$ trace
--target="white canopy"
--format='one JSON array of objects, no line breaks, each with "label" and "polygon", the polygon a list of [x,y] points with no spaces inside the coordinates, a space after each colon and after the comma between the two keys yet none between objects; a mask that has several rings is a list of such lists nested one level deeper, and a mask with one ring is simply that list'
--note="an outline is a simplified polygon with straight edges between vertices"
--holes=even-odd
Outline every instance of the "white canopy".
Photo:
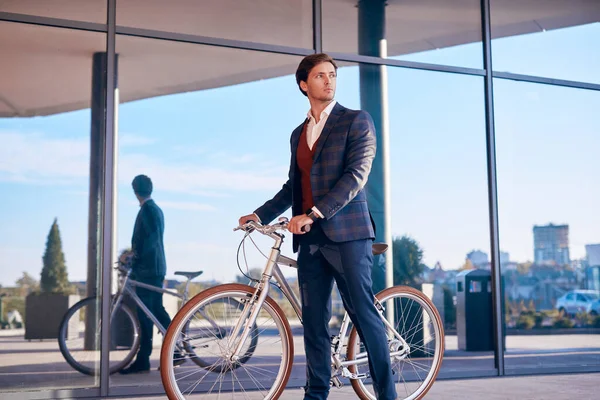
[{"label": "white canopy", "polygon": [[[90,107],[92,53],[105,51],[105,34],[0,21],[0,117],[23,117],[54,114]],[[120,103],[162,95],[207,89],[291,74],[297,65],[299,57],[124,36],[118,36]],[[123,26],[305,48],[312,48],[311,0],[213,0],[209,1],[181,0],[166,2],[162,0],[120,0],[117,4],[117,26]],[[386,11],[386,26],[389,57],[480,41],[481,37],[479,0],[388,0]],[[600,21],[600,6],[597,0],[492,0],[493,38],[548,30]],[[0,11],[103,23],[106,15],[105,2],[96,0],[4,0],[0,5]],[[356,0],[323,0],[323,42],[325,51],[356,53],[358,37]]]}]

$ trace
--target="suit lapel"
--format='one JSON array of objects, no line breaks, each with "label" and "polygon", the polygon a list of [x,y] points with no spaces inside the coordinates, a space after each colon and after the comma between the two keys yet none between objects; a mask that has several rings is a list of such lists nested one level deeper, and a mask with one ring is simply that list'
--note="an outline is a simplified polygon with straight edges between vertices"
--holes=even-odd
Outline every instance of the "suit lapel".
[{"label": "suit lapel", "polygon": [[344,112],[344,107],[337,103],[336,103],[331,112],[324,127],[318,140],[317,140],[315,152],[313,158],[313,165],[316,163],[323,149],[325,143],[333,128],[337,122],[339,118]]}]

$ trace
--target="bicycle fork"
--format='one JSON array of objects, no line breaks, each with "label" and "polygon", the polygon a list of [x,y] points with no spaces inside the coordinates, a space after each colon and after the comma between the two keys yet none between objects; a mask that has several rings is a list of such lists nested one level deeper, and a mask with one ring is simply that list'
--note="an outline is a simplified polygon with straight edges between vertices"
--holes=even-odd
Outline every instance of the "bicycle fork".
[{"label": "bicycle fork", "polygon": [[[228,356],[233,362],[237,362],[240,358],[242,347],[249,335],[250,331],[256,320],[269,291],[270,285],[270,281],[273,271],[274,266],[278,260],[280,253],[280,249],[283,238],[280,234],[274,234],[275,243],[271,250],[269,258],[261,280],[257,286],[252,297],[247,302],[237,323],[232,332],[228,345],[228,349],[234,348],[233,352]],[[236,339],[243,327],[243,331],[236,345],[235,343]]]},{"label": "bicycle fork", "polygon": [[[232,362],[236,362],[241,358],[240,355],[243,345],[250,334],[250,331],[267,296],[269,288],[269,279],[262,279],[251,298],[247,300],[241,315],[232,331],[231,336],[228,342],[228,349],[235,349],[228,356]],[[241,331],[241,336],[238,338]]]}]

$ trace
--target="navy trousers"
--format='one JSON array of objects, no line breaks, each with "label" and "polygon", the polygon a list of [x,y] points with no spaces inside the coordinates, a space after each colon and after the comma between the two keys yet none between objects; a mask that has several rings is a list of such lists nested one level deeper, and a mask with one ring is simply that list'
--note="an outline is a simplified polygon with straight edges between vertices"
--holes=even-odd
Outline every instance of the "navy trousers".
[{"label": "navy trousers", "polygon": [[[138,311],[138,316],[140,327],[140,347],[136,359],[136,363],[145,366],[149,366],[153,345],[153,323],[140,308]],[[172,320],[163,306],[163,294],[139,287],[136,287],[136,293],[140,299],[159,321],[163,327],[167,328]],[[149,278],[139,279],[143,282],[161,288],[165,277],[157,277],[155,278]]]},{"label": "navy trousers", "polygon": [[331,349],[328,325],[331,315],[331,295],[334,279],[337,284],[345,307],[369,355],[369,368],[378,400],[390,400],[397,399],[391,369],[391,364],[384,325],[374,305],[374,295],[372,291],[371,271],[373,262],[372,247],[372,240],[368,239],[339,243],[334,243],[327,238],[316,222],[310,232],[301,237],[298,258],[298,276],[302,306],[305,351],[307,363],[307,383],[305,389],[304,400],[325,400],[329,394],[331,373]]}]

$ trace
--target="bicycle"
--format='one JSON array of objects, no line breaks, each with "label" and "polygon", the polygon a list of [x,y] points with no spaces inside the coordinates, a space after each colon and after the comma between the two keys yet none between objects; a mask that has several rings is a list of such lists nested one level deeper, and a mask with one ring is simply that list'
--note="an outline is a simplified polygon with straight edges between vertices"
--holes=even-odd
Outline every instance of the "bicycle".
[{"label": "bicycle", "polygon": [[[294,351],[294,344],[289,322],[281,307],[268,295],[271,285],[278,287],[290,303],[298,318],[302,321],[300,303],[282,273],[279,264],[297,268],[296,261],[279,252],[285,236],[280,232],[287,228],[288,218],[280,218],[278,224],[264,225],[251,221],[234,229],[247,231],[239,247],[253,230],[275,240],[260,279],[254,286],[232,283],[216,286],[202,291],[189,301],[175,316],[165,336],[161,351],[161,379],[169,400],[179,400],[198,392],[213,393],[218,391],[218,398],[242,396],[247,397],[250,390],[259,391],[266,400],[278,399],[284,390],[291,374]],[[410,287],[396,286],[385,289],[375,296],[375,302],[386,328],[399,399],[416,400],[423,398],[434,382],[441,366],[444,349],[444,336],[441,318],[433,303],[420,291]],[[332,376],[330,384],[338,388],[343,385],[342,378],[348,379],[360,399],[376,399],[369,385],[368,358],[355,328],[351,328],[349,336],[350,320],[347,313],[343,317],[339,333],[331,338],[331,356]],[[196,343],[197,337],[186,332],[185,327],[192,325],[199,327],[208,325],[199,310],[211,316],[228,333],[226,341],[214,335],[212,343]],[[173,367],[173,352],[187,348],[193,349],[208,362],[203,368]],[[260,334],[260,340],[256,340],[252,357],[241,362],[246,341],[253,341]],[[379,254],[387,249],[386,244],[374,244],[374,254]],[[229,301],[244,305],[241,307],[225,307]],[[341,353],[346,349],[345,358]]]},{"label": "bicycle", "polygon": [[[190,282],[195,278],[201,275],[204,271],[190,272],[177,271],[173,274],[187,278],[184,289],[182,294],[140,282],[131,278],[130,262],[125,264],[118,261],[115,268],[118,272],[118,290],[111,300],[111,326],[109,358],[110,365],[109,370],[111,374],[117,372],[127,366],[137,353],[140,343],[140,327],[134,305],[140,308],[164,336],[167,328],[162,325],[136,294],[135,288],[140,287],[179,298],[181,302],[180,307],[188,301],[188,291]],[[88,297],[78,302],[68,310],[60,324],[58,339],[60,351],[67,362],[76,370],[87,375],[97,375],[99,371],[100,349],[100,303],[98,297]],[[220,328],[214,321],[206,316],[206,320],[210,323],[217,335],[222,335]],[[187,354],[193,354],[193,349],[188,349]]]}]

